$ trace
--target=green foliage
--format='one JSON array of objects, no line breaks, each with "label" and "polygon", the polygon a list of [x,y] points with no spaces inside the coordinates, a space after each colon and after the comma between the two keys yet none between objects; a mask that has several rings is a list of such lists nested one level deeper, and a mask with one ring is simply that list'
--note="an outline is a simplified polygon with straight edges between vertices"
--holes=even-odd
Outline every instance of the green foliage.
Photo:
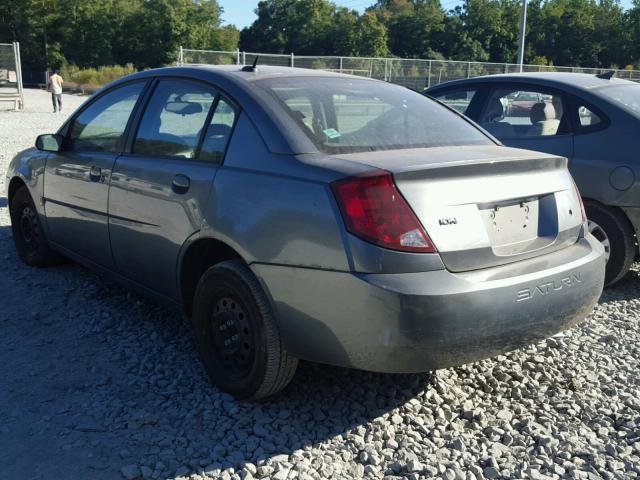
[{"label": "green foliage", "polygon": [[116,65],[114,66],[102,66],[96,69],[92,68],[81,69],[75,66],[66,65],[62,67],[60,73],[67,84],[74,84],[80,87],[91,88],[95,88],[103,86],[117,79],[136,71],[135,67],[130,63],[125,66]]},{"label": "green foliage", "polygon": [[[338,6],[332,0],[262,0],[257,4],[255,23],[239,32],[234,26],[221,26],[220,17],[222,10],[217,0],[0,0],[0,42],[21,41],[24,70],[77,65],[85,70],[82,80],[91,84],[101,65],[132,65],[137,69],[160,66],[175,62],[179,47],[231,51],[239,47],[245,51],[307,55],[329,55],[383,57],[389,56],[473,61],[516,62],[522,0],[465,0],[452,10],[446,10],[440,0],[373,0],[364,13]],[[541,65],[578,65],[598,67],[637,65],[640,61],[640,0],[633,0],[632,7],[625,11],[617,0],[529,0],[525,62]],[[219,57],[233,63],[234,58]]]},{"label": "green foliage", "polygon": [[102,65],[131,63],[137,68],[157,67],[175,62],[180,44],[186,48],[229,50],[237,48],[239,37],[239,31],[233,26],[220,27],[220,15],[223,11],[216,0],[0,0],[0,42],[20,41],[24,70],[58,68],[67,63],[85,67],[97,68]]}]

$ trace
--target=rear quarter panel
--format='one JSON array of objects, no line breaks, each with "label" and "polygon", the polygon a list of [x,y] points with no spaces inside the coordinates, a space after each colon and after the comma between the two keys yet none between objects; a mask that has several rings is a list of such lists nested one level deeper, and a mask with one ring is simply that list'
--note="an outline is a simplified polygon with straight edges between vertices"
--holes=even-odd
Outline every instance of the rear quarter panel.
[{"label": "rear quarter panel", "polygon": [[640,206],[640,156],[639,152],[640,120],[603,102],[593,104],[598,107],[610,118],[611,123],[607,128],[594,132],[574,135],[574,154],[569,163],[569,167],[583,196],[600,202],[607,205],[620,206]]},{"label": "rear quarter panel", "polygon": [[345,251],[344,230],[339,220],[339,214],[328,183],[339,174],[330,168],[319,166],[314,162],[305,163],[304,156],[282,155],[270,153],[252,123],[243,113],[239,118],[222,167],[216,175],[201,236],[215,238],[226,243],[236,250],[248,263],[266,263],[345,271],[350,269],[348,257]]}]

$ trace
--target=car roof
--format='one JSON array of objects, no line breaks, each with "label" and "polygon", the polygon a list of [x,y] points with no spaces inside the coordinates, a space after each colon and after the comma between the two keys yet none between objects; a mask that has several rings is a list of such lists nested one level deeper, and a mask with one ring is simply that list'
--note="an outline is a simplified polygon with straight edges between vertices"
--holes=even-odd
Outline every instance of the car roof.
[{"label": "car roof", "polygon": [[318,149],[285,111],[274,106],[275,99],[261,88],[256,88],[255,82],[262,79],[303,77],[356,79],[371,82],[381,82],[372,79],[326,71],[278,66],[258,66],[255,70],[243,71],[243,66],[237,65],[214,66],[210,65],[190,65],[181,67],[168,67],[148,70],[128,75],[109,84],[94,95],[98,95],[121,84],[133,81],[157,78],[182,78],[210,82],[241,106],[258,129],[263,140],[272,153],[289,154],[318,153]]},{"label": "car roof", "polygon": [[152,76],[164,75],[175,73],[183,76],[187,76],[191,73],[208,73],[220,77],[224,77],[240,81],[254,82],[255,81],[269,78],[308,77],[331,77],[352,79],[373,80],[366,77],[361,77],[324,70],[281,66],[262,66],[258,64],[254,70],[243,71],[243,65],[191,65],[183,67],[168,67],[148,70],[137,75],[143,76],[145,75]]},{"label": "car roof", "polygon": [[562,72],[527,72],[523,73],[502,74],[482,76],[465,79],[455,80],[433,86],[428,90],[433,90],[458,85],[465,85],[479,83],[507,82],[514,83],[531,83],[539,85],[572,87],[576,89],[589,90],[629,84],[638,85],[637,83],[632,81],[614,77],[607,79],[600,78],[593,74]]}]

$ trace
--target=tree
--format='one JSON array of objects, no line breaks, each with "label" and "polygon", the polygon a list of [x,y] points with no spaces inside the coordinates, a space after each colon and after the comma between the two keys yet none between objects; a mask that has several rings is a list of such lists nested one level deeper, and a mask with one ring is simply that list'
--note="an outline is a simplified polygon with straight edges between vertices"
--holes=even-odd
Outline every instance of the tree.
[{"label": "tree", "polygon": [[325,0],[265,0],[259,2],[256,11],[258,17],[250,27],[243,29],[240,35],[240,45],[243,50],[274,53],[285,53],[294,52],[304,55],[323,55],[331,52],[332,44],[330,37],[332,31],[332,21],[336,9],[335,5]]},{"label": "tree", "polygon": [[236,49],[239,33],[233,26],[220,27],[220,15],[222,10],[216,0],[3,0],[0,4],[0,41],[20,41],[25,68],[32,69],[43,69],[47,67],[59,67],[67,61],[82,67],[93,67],[114,63],[125,64],[131,62],[139,68],[161,66],[175,60],[179,46],[213,49]]},{"label": "tree", "polygon": [[388,40],[388,35],[386,26],[371,12],[366,12],[358,18],[355,28],[356,34],[356,44],[350,54],[358,56],[384,57],[389,55]]}]

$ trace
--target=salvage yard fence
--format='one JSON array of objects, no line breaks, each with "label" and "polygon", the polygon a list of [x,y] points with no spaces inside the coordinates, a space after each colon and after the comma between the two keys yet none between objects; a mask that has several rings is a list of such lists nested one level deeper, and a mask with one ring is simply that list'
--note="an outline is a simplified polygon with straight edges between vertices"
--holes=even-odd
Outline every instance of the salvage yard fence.
[{"label": "salvage yard fence", "polygon": [[21,65],[20,58],[20,47],[18,42],[9,44],[0,43],[0,102],[13,102],[15,110],[24,109],[24,102]]},{"label": "salvage yard fence", "polygon": [[[284,66],[317,69],[363,76],[382,80],[401,85],[418,91],[440,83],[452,80],[485,75],[520,72],[520,65],[511,63],[471,62],[446,60],[332,56],[307,56],[291,54],[271,54],[239,51],[220,51],[187,49],[181,47],[178,56],[178,65],[208,64],[213,65],[251,65],[257,56],[259,65]],[[523,65],[522,72],[570,72],[596,74],[607,72],[613,69],[533,65]],[[615,69],[616,77],[640,82],[640,70]]]}]

